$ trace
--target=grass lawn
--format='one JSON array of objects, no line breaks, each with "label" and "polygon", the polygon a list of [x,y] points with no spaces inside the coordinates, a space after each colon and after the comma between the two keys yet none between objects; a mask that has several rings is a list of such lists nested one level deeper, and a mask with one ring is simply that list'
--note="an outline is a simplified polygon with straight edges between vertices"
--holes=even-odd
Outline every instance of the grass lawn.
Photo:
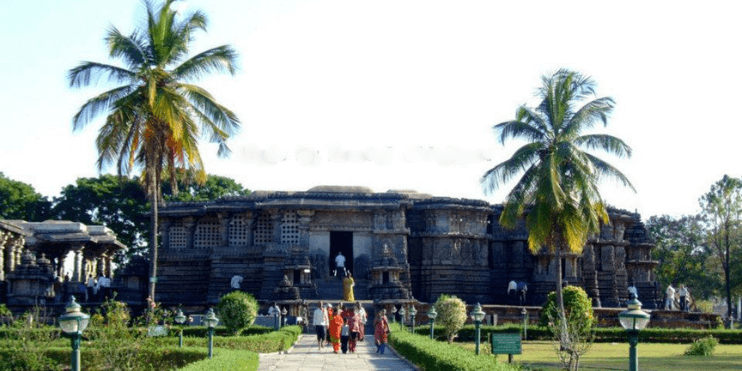
[{"label": "grass lawn", "polygon": [[[710,357],[690,356],[682,355],[690,344],[653,344],[639,343],[638,347],[639,363],[639,369],[643,371],[693,371],[702,370],[713,371],[742,370],[742,345],[717,345],[714,355]],[[581,370],[628,370],[629,343],[595,343],[581,361]],[[561,370],[558,359],[552,342],[540,341],[530,341],[523,344],[523,354],[514,356],[514,362],[520,363],[534,370],[545,371]],[[474,343],[459,343],[458,345],[474,350]],[[498,361],[507,362],[507,355],[498,355]],[[483,352],[489,354],[486,344],[481,344]]]}]

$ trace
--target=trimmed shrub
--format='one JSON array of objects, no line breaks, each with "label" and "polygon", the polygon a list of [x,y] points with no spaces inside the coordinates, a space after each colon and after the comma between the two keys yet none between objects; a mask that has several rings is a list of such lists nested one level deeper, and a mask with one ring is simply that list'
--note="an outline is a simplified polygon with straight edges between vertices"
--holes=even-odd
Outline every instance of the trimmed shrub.
[{"label": "trimmed shrub", "polygon": [[695,341],[688,347],[688,349],[683,353],[687,356],[711,356],[715,350],[716,345],[720,342],[712,336],[709,336]]},{"label": "trimmed shrub", "polygon": [[[565,310],[565,314],[571,325],[574,325],[576,330],[582,332],[586,332],[596,324],[597,320],[594,315],[592,304],[584,289],[576,286],[567,286],[562,291]],[[559,318],[556,302],[556,292],[551,292],[542,308],[539,323],[539,325],[547,327],[552,322]]]},{"label": "trimmed shrub", "polygon": [[235,335],[239,333],[243,329],[251,325],[255,320],[259,306],[257,301],[251,294],[240,291],[235,291],[220,297],[217,308],[221,318],[221,322],[225,325],[228,331]]},{"label": "trimmed shrub", "polygon": [[457,335],[458,331],[462,328],[467,317],[466,308],[466,304],[460,299],[455,296],[441,295],[436,302],[435,308],[438,313],[437,322],[443,326],[445,337],[450,344]]}]

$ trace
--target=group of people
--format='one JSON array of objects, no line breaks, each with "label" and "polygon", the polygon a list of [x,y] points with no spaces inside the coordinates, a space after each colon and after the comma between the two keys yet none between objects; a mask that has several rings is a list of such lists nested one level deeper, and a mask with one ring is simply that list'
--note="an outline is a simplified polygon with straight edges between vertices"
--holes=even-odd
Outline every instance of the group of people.
[{"label": "group of people", "polygon": [[[319,307],[313,312],[313,322],[317,335],[318,349],[322,349],[327,346],[332,346],[334,353],[355,353],[357,342],[364,341],[365,326],[367,322],[367,315],[360,302],[346,307],[341,303],[334,307],[328,303],[319,302]],[[387,340],[387,334],[389,330],[388,321],[383,312],[378,312],[375,321],[375,340],[377,347],[377,353],[383,354]]]},{"label": "group of people", "polygon": [[[677,290],[678,300],[678,309],[682,311],[689,311],[690,294],[688,289],[682,283]],[[673,310],[675,305],[675,298],[676,290],[671,286],[673,285],[669,285],[666,291],[666,295],[664,309]]]},{"label": "group of people", "polygon": [[102,275],[96,279],[91,275],[89,275],[86,284],[86,290],[85,295],[86,301],[101,301],[107,297],[111,297],[110,296],[111,279],[106,276]]}]

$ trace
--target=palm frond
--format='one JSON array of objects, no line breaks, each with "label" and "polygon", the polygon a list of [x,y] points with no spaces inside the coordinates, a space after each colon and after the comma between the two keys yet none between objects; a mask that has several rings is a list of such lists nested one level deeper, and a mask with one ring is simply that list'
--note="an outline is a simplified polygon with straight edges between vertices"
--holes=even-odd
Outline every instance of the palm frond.
[{"label": "palm frond", "polygon": [[539,152],[544,148],[540,142],[526,144],[518,149],[509,159],[497,165],[485,173],[480,180],[480,182],[486,194],[492,193],[502,185],[508,182],[513,178],[530,167],[534,163],[538,160]]},{"label": "palm frond", "polygon": [[143,65],[148,64],[148,58],[146,50],[146,45],[144,45],[144,40],[135,32],[128,36],[123,35],[118,29],[112,26],[109,30],[105,39],[109,49],[110,56],[114,58],[121,58],[126,62],[130,69],[135,69]]},{"label": "palm frond", "polygon": [[111,65],[94,62],[86,61],[71,69],[68,73],[69,86],[75,88],[87,86],[93,84],[97,84],[100,78],[106,77],[110,82],[117,83],[132,82],[136,77],[136,73],[123,68]]},{"label": "palm frond", "polygon": [[584,135],[577,138],[574,141],[576,145],[591,150],[598,149],[614,155],[620,158],[630,158],[632,155],[632,149],[622,140],[611,135],[599,134],[591,134],[589,135]]},{"label": "palm frond", "polygon": [[120,100],[123,99],[132,92],[132,87],[127,85],[107,91],[87,101],[73,117],[73,132],[81,129],[101,113],[107,112],[111,106]]},{"label": "palm frond", "polygon": [[203,52],[198,54],[184,62],[173,70],[171,74],[174,80],[193,80],[198,79],[204,75],[214,71],[221,72],[226,71],[233,75],[237,71],[236,62],[237,54],[235,50],[229,46],[223,45]]},{"label": "palm frond", "polygon": [[587,156],[595,168],[599,180],[605,177],[617,179],[623,186],[629,187],[632,191],[636,192],[635,188],[624,174],[614,167],[606,162],[595,156],[587,153],[584,154]]}]

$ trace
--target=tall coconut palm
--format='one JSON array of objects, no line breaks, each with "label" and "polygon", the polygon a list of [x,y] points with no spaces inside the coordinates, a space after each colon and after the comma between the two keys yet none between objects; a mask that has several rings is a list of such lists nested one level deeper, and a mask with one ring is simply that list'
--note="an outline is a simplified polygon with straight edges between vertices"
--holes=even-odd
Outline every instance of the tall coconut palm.
[{"label": "tall coconut palm", "polygon": [[[234,113],[217,102],[211,94],[192,82],[211,72],[235,73],[236,52],[228,45],[216,47],[189,57],[189,48],[197,30],[206,31],[207,18],[200,10],[181,16],[171,6],[177,0],[167,0],[158,7],[151,2],[145,0],[146,12],[145,27],[126,36],[113,26],[109,29],[105,38],[111,57],[123,61],[124,67],[94,62],[83,62],[68,72],[70,86],[76,88],[95,84],[101,77],[118,86],[87,101],[73,118],[73,130],[79,130],[100,115],[107,115],[96,140],[99,157],[97,163],[99,171],[114,164],[121,176],[141,170],[142,178],[151,206],[150,277],[157,277],[157,237],[158,205],[162,200],[159,189],[164,170],[174,175],[176,168],[189,170],[203,175],[203,165],[198,148],[198,139],[205,134],[210,141],[218,144],[218,154],[225,157],[230,151],[225,141],[239,128],[239,121]],[[150,279],[149,296],[155,300],[155,279]]]},{"label": "tall coconut palm", "polygon": [[[518,175],[523,174],[506,198],[500,222],[505,227],[513,228],[524,215],[529,234],[528,241],[529,249],[535,253],[545,246],[560,262],[562,252],[581,252],[589,234],[599,232],[600,223],[609,223],[608,215],[598,189],[598,182],[604,177],[614,178],[633,190],[631,183],[619,170],[585,150],[602,150],[620,157],[631,157],[631,148],[621,140],[609,135],[583,133],[600,122],[607,126],[607,118],[614,106],[613,98],[608,97],[593,99],[578,108],[578,104],[595,95],[593,79],[567,70],[560,70],[550,77],[542,77],[543,86],[537,92],[541,102],[535,109],[522,106],[517,109],[515,120],[497,124],[493,128],[502,145],[510,139],[520,139],[528,141],[507,160],[487,171],[480,180],[485,192],[490,194]],[[565,324],[564,304],[562,297],[562,277],[561,264],[557,264],[556,293],[560,319]]]}]

